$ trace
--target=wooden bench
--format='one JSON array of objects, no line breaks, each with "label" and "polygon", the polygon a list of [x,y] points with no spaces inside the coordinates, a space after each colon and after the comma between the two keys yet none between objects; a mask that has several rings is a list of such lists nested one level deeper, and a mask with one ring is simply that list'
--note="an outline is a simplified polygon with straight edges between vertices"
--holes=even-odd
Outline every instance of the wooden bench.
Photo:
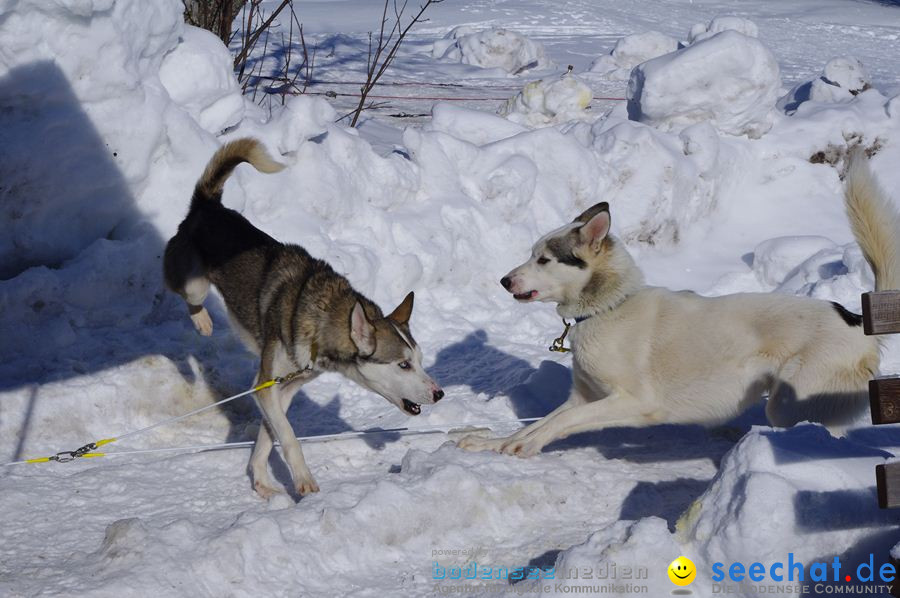
[{"label": "wooden bench", "polygon": [[[900,291],[881,291],[862,294],[863,322],[864,333],[868,335],[900,333]],[[875,425],[900,423],[900,376],[877,378],[869,382],[869,395],[872,420]],[[891,462],[876,466],[876,481],[879,507],[884,508],[900,508],[900,462]]]}]

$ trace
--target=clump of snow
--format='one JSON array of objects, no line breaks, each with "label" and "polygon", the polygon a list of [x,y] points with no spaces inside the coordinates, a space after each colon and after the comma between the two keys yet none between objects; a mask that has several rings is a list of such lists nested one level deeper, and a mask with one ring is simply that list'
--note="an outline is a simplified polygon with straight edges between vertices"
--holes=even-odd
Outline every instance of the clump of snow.
[{"label": "clump of snow", "polygon": [[434,44],[433,57],[485,68],[499,68],[511,74],[517,74],[530,69],[547,67],[551,64],[546,55],[543,45],[528,38],[517,32],[500,28],[492,28],[478,31],[470,27],[456,27],[444,39]]},{"label": "clump of snow", "polygon": [[206,30],[185,24],[181,34],[178,45],[165,56],[159,71],[160,80],[172,99],[187,110],[204,129],[215,134],[238,123],[244,114],[244,102],[240,88],[233,74],[233,57],[218,37]]},{"label": "clump of snow", "polygon": [[735,16],[719,16],[711,20],[708,24],[700,23],[694,25],[690,30],[688,37],[688,43],[691,44],[707,39],[723,31],[733,30],[749,37],[758,38],[758,28],[755,23],[747,19]]},{"label": "clump of snow", "polygon": [[850,92],[854,95],[871,87],[871,79],[865,68],[860,61],[853,57],[845,57],[843,58],[833,58],[826,64],[823,72],[823,76],[826,82],[830,83]]},{"label": "clump of snow", "polygon": [[325,134],[329,131],[329,127],[337,120],[338,116],[334,108],[321,97],[300,95],[290,97],[282,110],[271,119],[267,128],[275,132],[271,139],[280,154],[288,154],[296,152],[303,143],[310,138]]},{"label": "clump of snow", "polygon": [[803,102],[810,101],[826,103],[848,102],[860,93],[871,87],[871,79],[864,66],[856,59],[852,57],[832,58],[825,66],[821,75],[810,81],[807,81],[796,86],[777,103],[779,107],[790,113],[796,110]]},{"label": "clump of snow", "polygon": [[727,30],[699,41],[679,51],[653,59],[636,67],[632,72],[627,91],[629,117],[667,131],[680,130],[692,124],[708,121],[721,132],[758,138],[769,130],[773,124],[775,103],[781,83],[778,65],[772,53],[759,41],[736,31]]},{"label": "clump of snow", "polygon": [[587,118],[590,114],[586,111],[592,99],[592,89],[576,76],[568,73],[557,78],[532,81],[525,85],[522,91],[512,98],[500,109],[500,114],[514,122],[534,127],[560,123]]},{"label": "clump of snow", "polygon": [[599,57],[590,65],[590,72],[600,74],[611,80],[618,81],[627,81],[633,68],[639,64],[651,59],[676,51],[679,47],[679,43],[676,39],[656,31],[649,31],[642,33],[629,35],[619,39],[610,54]]}]

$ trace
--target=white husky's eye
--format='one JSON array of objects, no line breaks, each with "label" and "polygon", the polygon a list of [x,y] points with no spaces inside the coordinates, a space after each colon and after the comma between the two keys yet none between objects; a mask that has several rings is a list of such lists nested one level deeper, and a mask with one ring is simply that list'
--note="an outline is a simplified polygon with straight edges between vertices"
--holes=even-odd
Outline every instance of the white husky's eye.
[{"label": "white husky's eye", "polygon": [[398,364],[398,365],[401,369],[408,370],[411,366],[409,362],[407,361],[403,361]]},{"label": "white husky's eye", "polygon": [[549,263],[550,259],[544,256],[542,256],[537,259],[536,263],[539,265],[543,265]]}]

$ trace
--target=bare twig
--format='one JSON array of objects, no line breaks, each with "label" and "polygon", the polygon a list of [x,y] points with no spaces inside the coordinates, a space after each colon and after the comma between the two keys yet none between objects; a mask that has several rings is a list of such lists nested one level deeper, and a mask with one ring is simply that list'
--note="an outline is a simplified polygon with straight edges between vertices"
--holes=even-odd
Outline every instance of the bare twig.
[{"label": "bare twig", "polygon": [[[369,33],[369,52],[367,58],[366,80],[360,89],[361,94],[359,102],[356,108],[345,116],[353,115],[349,126],[355,127],[363,110],[366,109],[366,100],[368,95],[391,64],[407,34],[416,23],[422,21],[422,16],[427,8],[433,4],[438,4],[444,0],[426,0],[405,28],[402,25],[402,17],[407,7],[407,0],[403,0],[403,4],[398,4],[397,0],[385,0],[381,22],[376,46],[373,52],[373,34]],[[389,21],[388,14],[388,8],[392,1],[394,17],[390,30],[385,29]]]},{"label": "bare twig", "polygon": [[[291,0],[282,0],[281,4],[272,12],[270,16],[266,19],[250,34],[237,55],[234,60],[234,68],[238,68],[245,61],[256,42],[263,33],[267,31],[274,20],[282,11],[286,7],[293,2]],[[260,0],[252,0],[252,3],[258,7]]]}]

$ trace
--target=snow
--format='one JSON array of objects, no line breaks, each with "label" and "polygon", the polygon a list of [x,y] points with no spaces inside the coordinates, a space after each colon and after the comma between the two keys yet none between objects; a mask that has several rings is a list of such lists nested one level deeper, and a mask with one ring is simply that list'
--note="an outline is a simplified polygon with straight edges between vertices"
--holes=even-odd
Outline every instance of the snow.
[{"label": "snow", "polygon": [[589,119],[592,115],[585,111],[592,99],[592,92],[590,87],[575,75],[565,74],[560,77],[547,80],[541,79],[530,82],[502,108],[500,113],[512,121],[534,127],[544,126],[551,124],[566,123],[574,120]]},{"label": "snow", "polygon": [[733,135],[747,135],[756,139],[766,133],[773,124],[775,104],[782,83],[776,58],[760,41],[733,30],[726,30],[698,41],[679,51],[656,58],[635,67],[628,83],[628,115],[634,120],[652,125],[665,130],[675,130],[701,122],[709,122],[720,131]]},{"label": "snow", "polygon": [[530,69],[549,67],[543,46],[517,32],[501,28],[493,28],[477,31],[469,27],[458,27],[450,31],[445,39],[435,43],[433,51],[434,57],[484,68],[498,68],[512,74],[517,74]]},{"label": "snow", "polygon": [[688,37],[688,43],[691,44],[702,41],[724,31],[736,31],[746,36],[755,38],[759,37],[759,33],[758,26],[750,20],[736,16],[717,16],[711,20],[708,24],[699,23],[694,25],[690,30]]},{"label": "snow", "polygon": [[649,31],[626,36],[617,41],[611,52],[598,58],[591,64],[590,71],[599,74],[616,81],[628,81],[632,69],[636,66],[651,59],[676,51],[680,47],[677,39],[656,31]]},{"label": "snow", "polygon": [[[298,435],[445,425],[410,435],[387,431],[357,439],[304,443],[304,453],[322,490],[297,502],[285,493],[265,502],[253,496],[245,472],[248,450],[136,455],[0,469],[0,592],[4,595],[195,595],[426,596],[438,593],[435,566],[557,569],[647,566],[647,596],[671,593],[665,567],[682,553],[698,565],[694,595],[712,596],[712,563],[800,560],[885,561],[898,540],[896,515],[876,509],[872,469],[900,450],[896,429],[859,422],[840,439],[813,424],[773,431],[758,408],[720,430],[683,426],[607,430],[566,439],[529,460],[460,451],[453,444],[465,426],[543,415],[563,401],[571,384],[570,358],[545,351],[563,327],[552,307],[514,304],[497,281],[526,257],[533,241],[601,199],[611,204],[613,227],[654,284],[712,294],[747,291],[808,295],[856,309],[874,280],[845,222],[837,168],[849,144],[880,148],[871,164],[887,190],[900,189],[900,77],[894,57],[900,49],[900,17],[895,6],[845,0],[723,3],[716,0],[636,3],[528,0],[440,3],[414,31],[385,78],[384,94],[415,96],[365,113],[358,131],[336,121],[354,100],[310,95],[256,103],[238,93],[228,54],[213,36],[182,24],[180,1],[23,1],[0,4],[0,221],[7,232],[0,240],[0,453],[4,461],[49,454],[154,423],[248,388],[256,363],[231,330],[219,299],[209,301],[216,330],[210,339],[196,336],[180,301],[162,287],[159,255],[183,216],[195,180],[219,144],[244,135],[258,136],[287,169],[268,176],[241,165],[225,188],[225,203],[277,238],[304,245],[387,309],[415,289],[412,329],[447,397],[413,419],[345,379],[325,374],[299,392],[288,415]],[[353,91],[366,65],[367,32],[380,16],[380,6],[359,0],[297,2],[307,41],[319,45],[315,77],[332,83],[311,86],[311,91]],[[260,417],[249,399],[104,448],[118,450],[253,440]],[[622,72],[635,66],[642,88],[630,97],[641,109],[639,121],[623,103],[589,98],[625,96]],[[788,106],[789,88],[819,80],[826,92]],[[900,345],[887,339],[882,370],[900,372]],[[619,74],[589,72],[591,61],[609,51]],[[557,595],[597,583],[569,578]],[[539,586],[527,579],[505,586],[518,594]],[[287,470],[273,457],[275,479],[285,482]],[[516,425],[496,423],[493,431],[508,434]],[[671,46],[689,31],[687,48]],[[392,117],[399,110],[428,116]]]},{"label": "snow", "polygon": [[233,57],[215,35],[205,30],[185,24],[178,44],[164,58],[159,73],[160,80],[173,101],[184,108],[206,131],[217,134],[239,122],[243,116],[244,104],[240,88],[232,72]]}]

